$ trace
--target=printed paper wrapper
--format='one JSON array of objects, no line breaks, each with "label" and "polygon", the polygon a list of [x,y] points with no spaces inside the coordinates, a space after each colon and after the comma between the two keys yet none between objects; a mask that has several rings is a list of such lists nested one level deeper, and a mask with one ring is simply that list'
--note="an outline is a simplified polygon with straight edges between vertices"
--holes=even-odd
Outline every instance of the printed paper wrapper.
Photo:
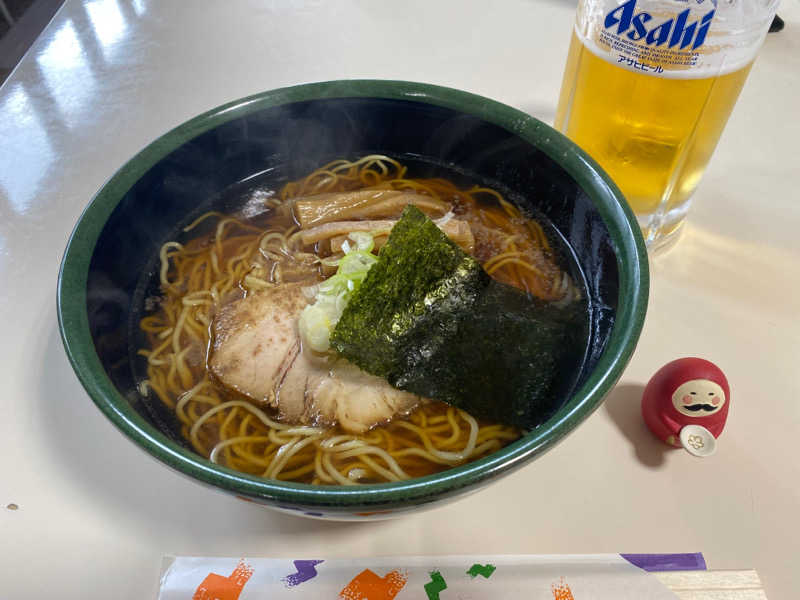
[{"label": "printed paper wrapper", "polygon": [[676,596],[645,570],[705,569],[701,555],[623,555],[552,555],[403,557],[350,559],[312,559],[169,557],[165,559],[158,600],[271,600],[283,598],[325,598],[347,600],[437,599],[470,600],[506,598],[523,598],[530,600],[676,600]]}]

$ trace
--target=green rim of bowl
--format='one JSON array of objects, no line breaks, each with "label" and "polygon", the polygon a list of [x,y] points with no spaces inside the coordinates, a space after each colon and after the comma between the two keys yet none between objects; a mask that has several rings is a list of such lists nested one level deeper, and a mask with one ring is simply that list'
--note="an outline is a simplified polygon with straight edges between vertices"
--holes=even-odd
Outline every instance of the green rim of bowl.
[{"label": "green rim of bowl", "polygon": [[[338,512],[387,507],[396,508],[437,500],[455,494],[510,469],[549,449],[595,410],[619,378],[636,346],[645,316],[649,286],[647,254],[637,222],[616,185],[592,158],[556,130],[523,112],[484,97],[449,88],[420,83],[383,80],[348,80],[307,84],[269,91],[228,103],[189,120],[151,143],[118,170],[93,198],[78,221],[68,243],[59,274],[57,303],[60,331],[68,358],[86,391],[102,412],[132,441],[158,459],[194,479],[245,497],[291,507],[318,508]],[[89,327],[86,292],[89,265],[97,241],[106,222],[124,195],[153,165],[187,141],[223,123],[266,108],[309,100],[350,97],[394,99],[432,104],[470,114],[501,127],[522,138],[555,160],[572,176],[592,200],[608,228],[616,251],[619,274],[618,314],[607,346],[587,381],[559,411],[544,424],[516,442],[484,458],[437,474],[403,482],[358,486],[331,487],[282,482],[246,475],[212,463],[169,439],[137,413],[109,379],[97,355]]]}]

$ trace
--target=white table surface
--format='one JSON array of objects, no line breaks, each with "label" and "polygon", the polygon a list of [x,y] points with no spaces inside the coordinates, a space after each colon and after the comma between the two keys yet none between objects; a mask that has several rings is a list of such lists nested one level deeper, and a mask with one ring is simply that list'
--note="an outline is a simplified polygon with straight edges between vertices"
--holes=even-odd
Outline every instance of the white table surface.
[{"label": "white table surface", "polygon": [[[699,190],[687,230],[677,247],[652,262],[651,302],[641,342],[620,383],[598,411],[553,451],[485,490],[443,508],[391,521],[360,524],[320,522],[285,516],[205,488],[158,464],[120,435],[88,399],[67,362],[57,331],[55,296],[57,268],[71,228],[91,196],[116,169],[151,140],[190,117],[232,99],[288,84],[343,78],[395,78],[437,83],[486,95],[552,122],[574,11],[574,1],[428,2],[278,0],[244,1],[68,0],[0,90],[0,375],[0,598],[138,599],[155,597],[162,554],[342,557],[407,554],[661,552],[702,551],[713,569],[757,568],[771,600],[797,597],[797,560],[800,555],[800,201],[796,182],[800,173],[800,2],[783,0],[784,32],[769,36]],[[659,445],[644,428],[637,409],[642,386],[663,363],[688,354],[710,358],[727,372],[733,390],[731,414],[716,456],[702,461]]]}]

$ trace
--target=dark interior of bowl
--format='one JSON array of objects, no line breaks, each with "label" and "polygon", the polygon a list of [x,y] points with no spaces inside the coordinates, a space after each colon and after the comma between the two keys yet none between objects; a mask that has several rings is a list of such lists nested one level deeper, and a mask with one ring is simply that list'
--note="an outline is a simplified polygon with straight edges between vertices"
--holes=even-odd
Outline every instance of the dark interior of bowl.
[{"label": "dark interior of bowl", "polygon": [[619,288],[618,265],[609,231],[586,193],[562,167],[541,151],[504,128],[451,109],[408,100],[364,98],[333,98],[299,102],[260,110],[212,128],[180,146],[150,168],[124,196],[108,220],[95,247],[89,271],[87,297],[90,330],[100,359],[115,386],[149,422],[178,442],[168,414],[144,402],[135,385],[142,366],[135,354],[143,297],[152,290],[160,245],[177,237],[181,227],[208,209],[236,210],[255,185],[277,188],[284,182],[304,176],[330,160],[382,153],[409,164],[411,177],[441,176],[495,187],[525,212],[545,220],[553,237],[561,240],[566,261],[577,281],[583,280],[589,309],[587,350],[572,379],[562,386],[559,403],[566,402],[571,391],[585,379],[597,363],[614,325]]}]

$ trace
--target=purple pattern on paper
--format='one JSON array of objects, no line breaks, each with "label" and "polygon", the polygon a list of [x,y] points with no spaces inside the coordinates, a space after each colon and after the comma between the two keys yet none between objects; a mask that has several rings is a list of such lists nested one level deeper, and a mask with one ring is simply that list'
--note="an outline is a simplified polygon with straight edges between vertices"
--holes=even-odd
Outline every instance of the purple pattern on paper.
[{"label": "purple pattern on paper", "polygon": [[620,554],[620,556],[632,564],[646,571],[652,572],[669,571],[677,571],[706,570],[706,564],[704,559],[702,553],[685,553],[681,554]]},{"label": "purple pattern on paper", "polygon": [[293,563],[297,571],[298,572],[286,576],[283,580],[289,588],[309,580],[317,576],[316,565],[325,562],[322,560],[294,560]]}]

